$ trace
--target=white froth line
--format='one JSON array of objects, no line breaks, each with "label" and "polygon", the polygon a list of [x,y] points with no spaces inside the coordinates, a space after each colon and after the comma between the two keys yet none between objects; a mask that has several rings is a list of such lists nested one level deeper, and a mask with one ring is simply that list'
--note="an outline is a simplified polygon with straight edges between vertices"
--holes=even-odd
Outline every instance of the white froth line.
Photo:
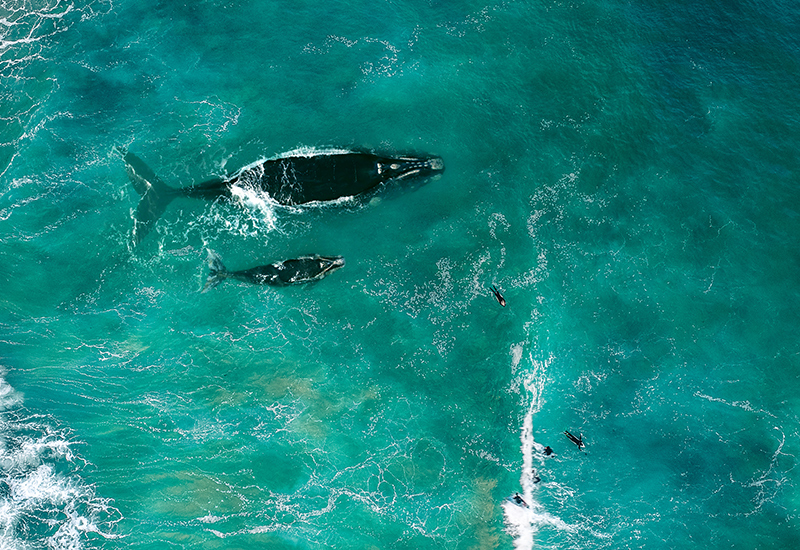
[{"label": "white froth line", "polygon": [[296,149],[278,154],[271,157],[263,157],[239,169],[234,175],[239,175],[247,171],[255,169],[264,163],[270,161],[299,157],[310,158],[310,157],[326,155],[346,154],[354,152],[346,149],[328,148],[301,147]]},{"label": "white froth line", "polygon": [[[538,451],[541,446],[536,444],[533,431],[533,417],[542,407],[542,395],[546,378],[546,371],[553,357],[540,361],[535,360],[531,352],[529,356],[532,368],[531,372],[523,372],[518,374],[515,381],[517,388],[522,387],[523,406],[528,406],[520,433],[521,451],[523,460],[520,483],[524,499],[528,507],[519,506],[509,501],[502,502],[505,517],[510,533],[514,538],[514,547],[518,550],[533,550],[534,536],[542,526],[551,526],[561,530],[573,530],[573,528],[562,520],[544,511],[543,507],[534,499],[534,481],[533,464],[534,450]],[[518,373],[523,355],[523,342],[512,346],[510,350],[513,373]]]},{"label": "white froth line", "polygon": [[778,418],[776,416],[768,411],[761,409],[754,409],[749,401],[736,401],[730,402],[701,393],[698,391],[694,393],[694,397],[699,397],[707,400],[711,402],[720,403],[733,407],[739,408],[749,412],[768,415],[774,418]]}]

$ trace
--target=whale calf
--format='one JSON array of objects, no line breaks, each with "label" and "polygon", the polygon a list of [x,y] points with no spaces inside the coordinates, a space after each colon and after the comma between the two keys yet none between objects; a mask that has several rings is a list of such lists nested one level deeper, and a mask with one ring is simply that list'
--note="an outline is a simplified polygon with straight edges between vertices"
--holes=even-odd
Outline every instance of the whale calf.
[{"label": "whale calf", "polygon": [[243,168],[229,177],[220,177],[183,188],[173,188],[165,183],[137,156],[123,148],[118,148],[124,159],[129,177],[135,189],[142,197],[135,212],[134,243],[138,244],[148,233],[173,199],[180,197],[200,198],[210,200],[232,196],[232,186],[248,187],[265,192],[278,203],[285,205],[298,205],[318,201],[330,201],[345,197],[354,197],[373,190],[391,180],[417,180],[444,172],[444,163],[440,157],[384,156],[366,152],[323,152],[315,154],[290,156],[257,162]]},{"label": "whale calf", "polygon": [[285,286],[309,282],[321,279],[336,270],[344,266],[344,259],[338,255],[329,257],[316,255],[304,256],[298,258],[238,271],[231,271],[227,270],[218,254],[210,250],[208,259],[210,272],[202,292],[206,292],[228,278],[239,280],[254,284],[264,284],[274,286]]}]

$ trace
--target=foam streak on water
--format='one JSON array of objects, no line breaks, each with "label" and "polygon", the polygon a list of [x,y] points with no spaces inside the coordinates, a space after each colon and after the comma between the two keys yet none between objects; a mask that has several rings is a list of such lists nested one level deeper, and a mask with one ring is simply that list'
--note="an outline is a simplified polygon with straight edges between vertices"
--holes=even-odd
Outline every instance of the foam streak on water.
[{"label": "foam streak on water", "polygon": [[75,550],[84,548],[86,542],[95,535],[108,539],[118,538],[112,531],[121,517],[110,501],[96,496],[94,489],[81,479],[80,472],[88,466],[72,448],[77,444],[68,438],[63,431],[53,427],[47,418],[36,415],[27,415],[22,403],[22,399],[1,377],[0,380],[0,487],[0,548],[36,548],[45,545],[52,549]]},{"label": "foam streak on water", "polygon": [[524,418],[520,433],[522,464],[520,476],[521,495],[527,506],[521,506],[509,500],[503,502],[503,507],[507,530],[514,538],[514,547],[519,550],[530,550],[534,548],[536,533],[543,528],[550,527],[561,530],[571,529],[565,522],[546,511],[538,499],[539,484],[535,481],[537,474],[536,469],[544,464],[544,446],[535,441],[534,430],[534,418],[544,405],[542,395],[547,379],[547,368],[553,357],[538,361],[529,352],[530,368],[520,373],[520,364],[523,353],[523,344],[512,345],[512,372],[517,372],[516,383],[520,385]]}]

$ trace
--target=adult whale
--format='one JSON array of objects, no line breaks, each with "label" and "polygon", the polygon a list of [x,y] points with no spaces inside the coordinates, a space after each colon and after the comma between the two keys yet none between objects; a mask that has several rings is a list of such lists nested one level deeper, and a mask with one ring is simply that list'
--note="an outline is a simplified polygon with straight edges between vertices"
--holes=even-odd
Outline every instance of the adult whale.
[{"label": "adult whale", "polygon": [[330,257],[315,255],[301,257],[238,271],[231,271],[227,270],[218,254],[210,250],[208,259],[210,272],[202,292],[209,290],[228,278],[236,279],[254,284],[264,284],[274,286],[285,286],[310,282],[321,279],[336,270],[344,266],[345,262],[343,258],[339,256]]},{"label": "adult whale", "polygon": [[285,205],[296,205],[319,201],[330,201],[345,197],[354,197],[373,190],[391,180],[415,180],[439,174],[445,169],[441,157],[383,156],[366,152],[322,152],[306,155],[296,155],[260,161],[243,168],[229,177],[218,178],[183,188],[174,188],[167,185],[137,156],[120,147],[128,174],[137,192],[142,196],[135,214],[134,241],[137,245],[152,228],[173,199],[180,197],[200,198],[210,200],[232,196],[232,186],[248,187],[265,192],[278,203]]}]

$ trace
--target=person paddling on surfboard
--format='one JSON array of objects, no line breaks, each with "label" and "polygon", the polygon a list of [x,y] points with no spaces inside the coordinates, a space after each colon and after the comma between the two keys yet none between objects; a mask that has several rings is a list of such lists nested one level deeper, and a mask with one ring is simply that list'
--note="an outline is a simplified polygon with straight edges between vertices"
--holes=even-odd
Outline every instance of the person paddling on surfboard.
[{"label": "person paddling on surfboard", "polygon": [[565,435],[575,444],[576,444],[579,450],[583,449],[584,445],[585,446],[582,440],[582,433],[579,438],[567,431],[564,431]]},{"label": "person paddling on surfboard", "polygon": [[497,299],[501,306],[505,307],[506,306],[506,302],[504,298],[495,285],[492,285],[491,290],[495,297]]}]

